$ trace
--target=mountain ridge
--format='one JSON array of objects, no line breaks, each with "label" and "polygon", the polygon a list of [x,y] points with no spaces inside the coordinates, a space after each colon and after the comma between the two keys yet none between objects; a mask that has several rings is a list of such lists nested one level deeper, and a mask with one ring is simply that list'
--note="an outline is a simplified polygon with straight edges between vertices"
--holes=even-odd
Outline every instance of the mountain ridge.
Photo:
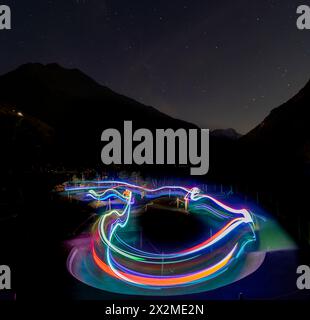
[{"label": "mountain ridge", "polygon": [[[109,128],[123,130],[124,120],[132,120],[134,129],[145,128],[152,130],[159,128],[164,129],[168,128],[177,129],[182,128],[189,129],[198,127],[191,123],[173,118],[150,106],[145,105],[123,95],[116,93],[108,88],[101,85],[77,69],[67,69],[57,64],[50,64],[30,63],[19,67],[12,71],[0,76],[0,107],[18,111],[23,113],[23,117],[15,117],[16,113],[9,117],[7,112],[2,112],[2,123],[10,121],[11,125],[8,132],[13,132],[19,139],[13,141],[18,149],[29,158],[27,163],[35,162],[38,158],[31,159],[31,153],[35,154],[42,153],[43,165],[46,158],[55,163],[64,162],[71,165],[92,165],[101,163],[100,152],[102,145],[100,138],[103,130]],[[44,145],[45,137],[53,140],[53,144]],[[43,128],[51,128],[54,134],[50,138],[50,130],[40,130]],[[32,144],[30,140],[39,140],[36,144]],[[22,136],[29,137],[29,143]],[[35,132],[39,133],[38,137],[34,137]],[[17,120],[12,124],[12,119]]]},{"label": "mountain ridge", "polygon": [[247,140],[256,139],[260,140],[265,139],[268,135],[271,142],[274,138],[279,138],[285,126],[294,134],[298,133],[308,138],[310,137],[310,125],[306,122],[310,117],[310,79],[306,84],[297,94],[281,105],[271,110],[268,116],[263,121],[240,139]]},{"label": "mountain ridge", "polygon": [[[68,104],[65,108],[70,108],[70,104],[78,100],[89,100],[84,103],[101,102],[101,107],[109,108],[106,103],[117,104],[128,117],[130,113],[125,110],[128,106],[132,109],[133,113],[148,112],[162,120],[164,118],[168,121],[174,122],[175,121],[185,124],[185,127],[191,126],[195,126],[182,120],[175,119],[159,111],[151,106],[145,105],[133,99],[117,93],[107,87],[101,85],[78,69],[67,69],[55,63],[48,64],[34,63],[29,63],[21,66],[12,71],[0,76],[0,85],[1,91],[0,98],[0,102],[8,104],[16,105],[22,110],[39,117],[43,116],[47,122],[52,114],[43,114],[36,108],[31,106],[30,103],[34,104],[43,103],[50,107],[51,101],[56,103],[52,106],[55,111],[59,112],[62,106],[57,105],[59,98],[65,99]],[[17,93],[12,91],[17,89]]]}]

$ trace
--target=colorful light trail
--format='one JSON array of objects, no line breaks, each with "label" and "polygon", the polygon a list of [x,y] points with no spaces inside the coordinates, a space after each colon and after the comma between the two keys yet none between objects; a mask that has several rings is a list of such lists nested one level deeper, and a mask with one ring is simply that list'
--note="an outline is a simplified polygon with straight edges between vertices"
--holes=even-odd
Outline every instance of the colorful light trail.
[{"label": "colorful light trail", "polygon": [[[207,283],[236,267],[243,258],[246,248],[256,243],[255,225],[251,213],[245,209],[235,209],[208,195],[203,193],[197,188],[187,188],[180,186],[165,186],[153,189],[124,182],[114,181],[91,181],[79,186],[66,187],[66,192],[74,195],[81,200],[100,202],[104,208],[94,226],[86,256],[88,260],[88,272],[96,275],[97,279],[102,278],[100,274],[143,290],[166,290],[199,285]],[[133,222],[137,217],[145,212],[149,206],[164,208],[176,210],[181,214],[197,215],[207,224],[212,225],[212,235],[204,234],[202,240],[197,243],[189,243],[183,248],[158,252],[154,246],[136,245],[139,232],[137,225]],[[77,275],[71,262],[75,259],[71,253],[68,262],[68,268],[72,274]]]}]

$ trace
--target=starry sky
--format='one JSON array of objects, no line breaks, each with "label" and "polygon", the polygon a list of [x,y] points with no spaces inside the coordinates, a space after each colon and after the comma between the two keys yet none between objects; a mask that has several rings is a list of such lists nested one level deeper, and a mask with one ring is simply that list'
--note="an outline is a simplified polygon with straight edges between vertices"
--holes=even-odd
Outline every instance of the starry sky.
[{"label": "starry sky", "polygon": [[310,0],[225,0],[219,1],[211,0],[59,0],[23,1],[3,0],[2,4],[10,5],[12,12],[12,31],[0,31],[0,74],[5,73],[26,62],[58,63],[68,68],[79,68],[100,83],[119,93],[124,94],[170,115],[196,124],[205,128],[234,128],[241,133],[246,133],[263,120],[271,110],[287,100],[299,91],[310,78],[310,31],[299,31],[296,26],[297,15],[296,10],[299,4],[310,4]]}]

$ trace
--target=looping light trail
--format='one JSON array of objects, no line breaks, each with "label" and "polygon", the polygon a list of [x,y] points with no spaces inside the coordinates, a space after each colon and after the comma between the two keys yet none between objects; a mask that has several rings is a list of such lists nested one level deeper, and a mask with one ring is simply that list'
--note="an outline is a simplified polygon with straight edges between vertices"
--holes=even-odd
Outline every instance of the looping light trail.
[{"label": "looping light trail", "polygon": [[[149,288],[159,288],[185,286],[196,284],[216,277],[227,270],[237,260],[242,256],[243,251],[248,244],[256,240],[254,224],[252,217],[249,211],[245,209],[234,209],[207,194],[202,194],[198,188],[187,188],[179,186],[168,186],[152,189],[124,182],[112,181],[91,182],[85,186],[66,188],[68,192],[85,193],[88,199],[105,202],[109,201],[110,207],[100,216],[93,238],[91,252],[94,263],[103,272],[119,280],[138,286]],[[144,206],[148,199],[155,200],[167,197],[181,199],[186,203],[186,209],[191,215],[198,211],[204,214],[213,216],[220,220],[222,225],[214,234],[198,243],[176,251],[163,253],[139,248],[129,243],[120,235],[120,231],[125,231],[129,221],[132,217],[132,210],[136,210],[140,206]]]}]

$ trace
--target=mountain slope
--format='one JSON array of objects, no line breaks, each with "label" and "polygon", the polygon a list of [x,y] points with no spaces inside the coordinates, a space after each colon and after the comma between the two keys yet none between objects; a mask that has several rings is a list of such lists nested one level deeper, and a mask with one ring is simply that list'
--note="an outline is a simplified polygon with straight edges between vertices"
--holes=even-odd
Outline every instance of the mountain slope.
[{"label": "mountain slope", "polygon": [[140,121],[148,125],[152,125],[156,120],[162,121],[162,125],[168,124],[180,127],[180,125],[187,127],[192,126],[185,122],[174,119],[162,113],[151,107],[144,105],[124,96],[120,95],[105,87],[100,85],[77,69],[66,69],[56,64],[41,65],[37,63],[24,65],[15,70],[0,77],[0,102],[16,105],[22,110],[54,125],[58,125],[61,120],[65,121],[84,120],[88,117],[93,120],[103,117],[104,119],[109,118],[109,122],[115,122],[116,118]]},{"label": "mountain slope", "polygon": [[234,140],[238,140],[242,135],[236,131],[236,130],[232,128],[227,128],[229,129],[216,129],[211,132],[211,134],[213,137],[227,139]]},{"label": "mountain slope", "polygon": [[279,107],[272,110],[270,114],[266,117],[262,123],[248,133],[244,138],[245,141],[261,141],[267,143],[272,143],[282,139],[286,136],[285,140],[300,142],[304,140],[309,139],[310,135],[310,80],[303,89],[294,97]]},{"label": "mountain slope", "polygon": [[[16,109],[41,122],[52,128],[55,132],[53,156],[50,161],[65,162],[72,164],[100,163],[100,151],[102,146],[100,139],[102,131],[107,128],[117,128],[122,131],[124,120],[132,120],[134,128],[147,128],[151,129],[162,128],[193,128],[197,127],[184,121],[177,120],[158,111],[152,107],[143,105],[132,99],[116,93],[109,89],[100,85],[77,69],[66,69],[56,64],[45,65],[36,63],[23,65],[15,70],[4,75],[0,76],[0,105],[4,105],[12,110]],[[26,142],[23,151],[28,155]]]},{"label": "mountain slope", "polygon": [[280,183],[284,178],[288,183],[293,180],[296,181],[309,177],[310,153],[310,80],[301,91],[291,99],[279,107],[273,110],[259,125],[238,141],[240,151],[242,158],[240,162],[244,169],[246,175],[264,180],[267,176],[271,179]]}]

